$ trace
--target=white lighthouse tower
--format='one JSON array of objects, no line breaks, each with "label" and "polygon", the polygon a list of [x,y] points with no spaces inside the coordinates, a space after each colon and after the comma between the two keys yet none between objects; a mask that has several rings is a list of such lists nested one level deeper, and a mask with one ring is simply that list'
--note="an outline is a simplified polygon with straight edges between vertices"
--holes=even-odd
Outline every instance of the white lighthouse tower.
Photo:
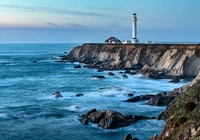
[{"label": "white lighthouse tower", "polygon": [[139,43],[139,40],[137,38],[137,17],[135,13],[132,15],[132,43]]}]

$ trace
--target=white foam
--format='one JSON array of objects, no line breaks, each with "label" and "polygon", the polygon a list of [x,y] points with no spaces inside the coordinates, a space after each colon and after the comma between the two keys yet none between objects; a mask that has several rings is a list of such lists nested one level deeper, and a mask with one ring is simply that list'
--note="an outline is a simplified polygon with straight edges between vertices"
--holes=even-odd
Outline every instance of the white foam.
[{"label": "white foam", "polygon": [[0,118],[5,119],[9,118],[7,114],[3,113],[0,113]]}]

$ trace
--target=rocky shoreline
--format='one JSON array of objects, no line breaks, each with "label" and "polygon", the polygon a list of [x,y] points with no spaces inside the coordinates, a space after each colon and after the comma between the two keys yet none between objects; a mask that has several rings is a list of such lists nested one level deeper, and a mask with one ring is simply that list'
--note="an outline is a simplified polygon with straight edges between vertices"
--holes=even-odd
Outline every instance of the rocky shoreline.
[{"label": "rocky shoreline", "polygon": [[[148,139],[151,140],[161,140],[165,139],[178,140],[198,138],[200,137],[200,123],[193,124],[193,120],[189,119],[190,113],[197,108],[200,103],[199,99],[198,90],[200,87],[199,83],[200,79],[198,74],[200,69],[200,45],[196,44],[159,44],[148,44],[126,45],[120,44],[116,45],[96,44],[84,44],[81,46],[75,47],[68,55],[60,57],[62,62],[76,62],[85,63],[84,67],[91,68],[96,68],[98,73],[105,70],[125,70],[122,77],[127,78],[129,77],[125,74],[142,74],[149,78],[157,79],[166,78],[171,78],[171,82],[180,82],[180,78],[197,77],[190,85],[185,86],[175,89],[170,93],[161,92],[156,95],[147,95],[135,96],[126,100],[125,102],[136,102],[142,100],[147,100],[147,105],[162,106],[168,106],[166,110],[155,117],[128,115],[123,115],[119,112],[108,110],[97,111],[95,108],[80,116],[81,122],[86,125],[89,122],[95,123],[106,130],[129,125],[140,119],[166,119],[166,124],[160,136],[156,135]],[[124,139],[129,140],[134,139],[129,133]],[[103,76],[95,75],[90,78],[106,78]],[[199,115],[192,115],[194,120],[200,117]],[[191,99],[186,99],[189,93],[192,94]],[[108,75],[113,76],[113,72],[109,72]],[[73,68],[82,68],[78,65]],[[180,113],[179,109],[183,110],[182,114]],[[191,92],[193,88],[197,90]],[[180,105],[179,100],[182,100]],[[185,100],[180,99],[184,98]]]}]

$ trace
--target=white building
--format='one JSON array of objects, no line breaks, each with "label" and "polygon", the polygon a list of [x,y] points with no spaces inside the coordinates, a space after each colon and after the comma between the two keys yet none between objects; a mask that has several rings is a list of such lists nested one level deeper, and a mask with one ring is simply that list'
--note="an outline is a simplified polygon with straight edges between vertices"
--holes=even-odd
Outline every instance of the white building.
[{"label": "white building", "polygon": [[132,43],[139,43],[139,40],[137,38],[137,17],[135,13],[132,15]]},{"label": "white building", "polygon": [[130,40],[125,40],[121,43],[126,44],[132,44],[139,43],[139,40],[137,38],[137,17],[135,13],[132,15],[132,39]]}]

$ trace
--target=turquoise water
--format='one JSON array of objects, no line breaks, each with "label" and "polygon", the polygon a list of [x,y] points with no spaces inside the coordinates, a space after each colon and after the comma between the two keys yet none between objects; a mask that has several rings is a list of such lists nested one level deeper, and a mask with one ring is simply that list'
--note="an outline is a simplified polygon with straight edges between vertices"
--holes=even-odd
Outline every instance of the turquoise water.
[{"label": "turquoise water", "polygon": [[[145,105],[145,102],[129,103],[123,101],[128,99],[126,93],[134,93],[135,96],[143,94],[156,94],[161,91],[170,91],[177,87],[188,83],[188,81],[182,80],[181,83],[169,83],[167,79],[159,80],[154,80],[148,79],[140,75],[138,76],[128,75],[129,79],[122,79],[118,71],[113,71],[115,77],[107,76],[107,72],[97,73],[95,69],[89,69],[85,68],[79,69],[73,69],[73,66],[77,64],[55,62],[55,59],[64,54],[64,52],[68,52],[74,47],[81,44],[1,44],[0,47],[0,105],[0,140],[21,140],[25,139],[32,140],[85,140],[89,139],[98,140],[122,140],[125,134],[129,133],[141,140],[145,140],[149,137],[155,134],[159,134],[163,127],[165,122],[156,120],[145,120],[139,121],[127,127],[118,128],[113,130],[105,130],[94,124],[90,124],[85,126],[80,123],[79,116],[84,113],[93,108],[100,110],[108,109],[117,111],[123,114],[131,114],[138,115],[155,116],[165,109],[165,107],[157,107]],[[55,99],[52,95],[52,93],[58,91],[63,95],[63,98]],[[90,79],[91,75],[102,75],[107,78],[102,80],[96,79]],[[80,93],[85,95],[81,97],[76,97],[75,95]],[[36,63],[32,62],[36,59]]]}]

